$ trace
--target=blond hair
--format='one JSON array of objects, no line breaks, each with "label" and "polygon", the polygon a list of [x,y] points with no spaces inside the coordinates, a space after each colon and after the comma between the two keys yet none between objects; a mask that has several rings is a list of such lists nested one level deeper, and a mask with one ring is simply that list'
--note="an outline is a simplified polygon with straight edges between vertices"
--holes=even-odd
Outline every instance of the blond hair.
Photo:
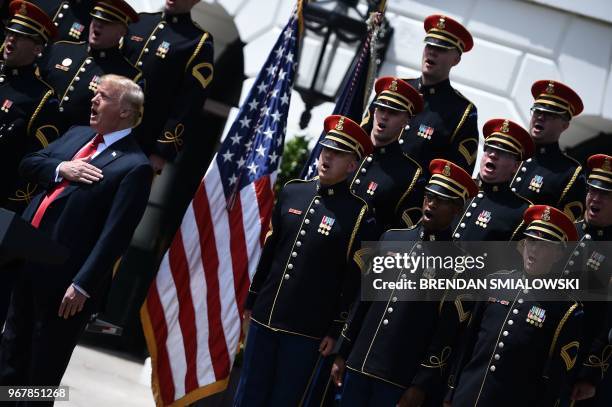
[{"label": "blond hair", "polygon": [[141,88],[133,81],[126,77],[114,74],[106,74],[101,77],[100,84],[105,83],[109,83],[116,87],[120,91],[119,102],[121,104],[125,104],[128,110],[132,112],[132,127],[138,126],[141,122],[144,110],[144,94]]}]

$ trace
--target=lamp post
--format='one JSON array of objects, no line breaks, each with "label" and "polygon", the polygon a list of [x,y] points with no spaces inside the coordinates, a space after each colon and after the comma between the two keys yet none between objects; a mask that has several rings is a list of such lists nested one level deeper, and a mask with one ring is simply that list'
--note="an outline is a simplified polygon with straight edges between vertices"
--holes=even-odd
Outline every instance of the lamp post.
[{"label": "lamp post", "polygon": [[[362,43],[366,40],[368,32],[367,20],[371,12],[378,11],[383,0],[311,0],[303,7],[304,35],[300,49],[300,61],[295,88],[300,94],[305,106],[300,121],[300,128],[306,128],[310,120],[312,109],[324,102],[334,102],[345,77],[359,53]],[[377,54],[381,56],[377,61],[378,66],[382,63],[393,32],[385,18],[378,32],[377,45]]]}]

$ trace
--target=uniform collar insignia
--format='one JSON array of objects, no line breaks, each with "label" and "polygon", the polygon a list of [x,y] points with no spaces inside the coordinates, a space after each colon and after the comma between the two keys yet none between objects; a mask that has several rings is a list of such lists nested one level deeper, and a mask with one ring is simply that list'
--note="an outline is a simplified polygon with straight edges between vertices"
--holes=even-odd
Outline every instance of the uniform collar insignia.
[{"label": "uniform collar insignia", "polygon": [[537,146],[537,154],[545,154],[560,151],[560,148],[558,142],[542,145]]},{"label": "uniform collar insignia", "polygon": [[[591,236],[591,237],[595,236],[599,239],[596,240],[612,240],[612,225],[607,227],[601,227],[590,225],[585,221],[583,219],[581,229]],[[605,237],[604,239],[600,238]]]},{"label": "uniform collar insignia", "polygon": [[500,193],[510,191],[510,182],[500,183],[488,183],[484,182],[480,179],[478,179],[478,184],[481,191],[486,195],[489,193]]},{"label": "uniform collar insignia", "polygon": [[190,22],[192,21],[190,12],[187,12],[187,13],[168,15],[166,13],[162,13],[162,19],[169,23],[175,24],[179,23]]},{"label": "uniform collar insignia", "polygon": [[433,233],[425,231],[422,225],[419,234],[419,238],[423,241],[451,241],[452,230],[450,228],[440,231]]}]

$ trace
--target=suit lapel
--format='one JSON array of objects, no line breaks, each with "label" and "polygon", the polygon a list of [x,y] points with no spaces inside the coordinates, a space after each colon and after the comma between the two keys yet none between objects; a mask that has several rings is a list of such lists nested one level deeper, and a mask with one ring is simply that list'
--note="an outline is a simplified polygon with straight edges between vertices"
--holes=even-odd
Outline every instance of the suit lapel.
[{"label": "suit lapel", "polygon": [[101,169],[109,164],[116,159],[120,157],[124,153],[120,150],[121,146],[118,145],[123,143],[125,138],[107,148],[93,159],[89,163]]},{"label": "suit lapel", "polygon": [[[131,142],[130,137],[130,134],[110,146],[90,161],[90,164],[95,166],[100,169],[102,169],[121,156],[122,156],[129,146]],[[56,199],[57,200],[64,198],[79,188],[90,184],[86,184],[79,182],[71,182],[60,194]]]}]

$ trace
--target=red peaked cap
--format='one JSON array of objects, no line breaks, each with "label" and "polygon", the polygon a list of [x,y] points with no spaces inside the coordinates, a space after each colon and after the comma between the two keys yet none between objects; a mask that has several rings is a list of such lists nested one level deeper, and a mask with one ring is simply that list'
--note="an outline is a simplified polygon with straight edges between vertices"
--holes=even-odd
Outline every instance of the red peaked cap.
[{"label": "red peaked cap", "polygon": [[409,84],[401,79],[394,77],[388,76],[377,79],[375,86],[376,97],[374,103],[376,105],[400,111],[408,111],[411,116],[418,114],[423,110],[424,103],[423,98],[417,90]]},{"label": "red peaked cap", "polygon": [[7,30],[13,32],[31,37],[40,37],[44,42],[48,42],[54,39],[57,35],[57,29],[52,20],[44,11],[34,4],[20,0],[13,0],[9,6],[9,12],[11,17],[6,27]]},{"label": "red peaked cap", "polygon": [[524,222],[527,226],[524,234],[540,240],[555,241],[576,241],[578,237],[577,231],[572,219],[563,212],[553,207],[546,205],[533,205],[526,209],[523,215]]},{"label": "red peaked cap", "polygon": [[95,4],[90,14],[92,17],[111,22],[119,22],[125,24],[126,26],[132,23],[139,21],[139,15],[126,1],[120,0],[100,0],[95,2]]},{"label": "red peaked cap", "polygon": [[561,114],[567,113],[571,118],[580,114],[584,108],[583,103],[579,95],[568,86],[560,82],[552,80],[539,80],[532,85],[531,92],[535,100],[533,107],[538,110],[542,110],[554,113]]},{"label": "red peaked cap", "polygon": [[329,148],[341,151],[356,153],[360,159],[367,155],[371,154],[373,150],[373,146],[370,138],[366,132],[355,122],[349,118],[341,115],[331,115],[326,118],[324,122],[324,127],[326,134],[320,144]]},{"label": "red peaked cap", "polygon": [[485,144],[494,148],[509,152],[518,156],[519,160],[525,160],[533,156],[535,152],[535,145],[533,140],[525,129],[518,124],[510,120],[498,118],[492,119],[486,122],[483,127],[483,133],[485,140]]},{"label": "red peaked cap", "polygon": [[470,33],[463,25],[449,17],[437,14],[428,16],[424,21],[424,27],[426,34],[424,42],[434,46],[450,49],[455,48],[461,53],[470,51],[473,46],[473,39]]},{"label": "red peaked cap", "polygon": [[592,187],[606,191],[612,191],[612,156],[601,154],[596,154],[589,157],[587,161],[587,165],[591,171],[587,179],[587,183]]},{"label": "red peaked cap", "polygon": [[430,162],[429,169],[431,176],[425,188],[429,191],[449,199],[462,199],[464,203],[478,194],[478,187],[476,183],[466,171],[457,165],[449,161],[442,159],[435,159]]}]

